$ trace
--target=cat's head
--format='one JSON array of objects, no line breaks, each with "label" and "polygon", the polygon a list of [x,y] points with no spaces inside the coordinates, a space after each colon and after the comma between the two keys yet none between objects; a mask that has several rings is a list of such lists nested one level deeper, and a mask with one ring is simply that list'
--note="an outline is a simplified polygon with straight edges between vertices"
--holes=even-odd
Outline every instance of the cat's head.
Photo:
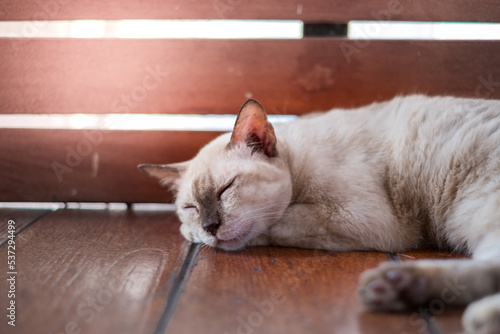
[{"label": "cat's head", "polygon": [[160,180],[161,184],[170,187],[176,194],[177,213],[182,223],[181,232],[188,240],[227,250],[236,250],[242,248],[255,238],[265,235],[270,226],[282,217],[284,211],[291,201],[292,188],[289,170],[280,152],[280,148],[273,129],[262,106],[256,100],[248,100],[240,110],[232,133],[225,134],[208,143],[191,161],[165,165],[140,165],[139,168],[147,174]]}]

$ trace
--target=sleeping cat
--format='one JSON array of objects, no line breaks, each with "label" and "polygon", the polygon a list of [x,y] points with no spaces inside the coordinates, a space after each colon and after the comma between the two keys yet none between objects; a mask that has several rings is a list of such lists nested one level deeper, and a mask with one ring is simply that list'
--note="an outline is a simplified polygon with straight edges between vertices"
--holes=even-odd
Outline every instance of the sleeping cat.
[{"label": "sleeping cat", "polygon": [[[176,193],[177,212],[182,223],[181,232],[190,241],[233,251],[252,245],[273,245],[342,251],[366,250],[396,252],[431,246],[472,254],[472,260],[422,261],[402,264],[386,263],[361,275],[359,292],[362,301],[370,310],[399,311],[425,304],[434,299],[447,297],[447,304],[470,304],[463,317],[464,326],[469,333],[500,333],[500,101],[414,95],[350,110],[338,110],[301,117],[297,121],[273,127],[268,121],[265,111],[257,101],[248,99],[239,112],[233,132],[222,135],[207,145],[191,161],[166,165],[139,165],[141,170],[157,179]],[[450,284],[456,284],[460,292],[449,298]]]}]

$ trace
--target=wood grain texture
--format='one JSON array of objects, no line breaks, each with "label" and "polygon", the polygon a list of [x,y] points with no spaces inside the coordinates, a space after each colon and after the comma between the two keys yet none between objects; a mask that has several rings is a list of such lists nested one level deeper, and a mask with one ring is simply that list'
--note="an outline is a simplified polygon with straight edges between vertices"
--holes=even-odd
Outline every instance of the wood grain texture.
[{"label": "wood grain texture", "polygon": [[423,249],[421,250],[416,250],[400,253],[397,254],[400,260],[403,261],[429,260],[437,260],[444,259],[442,260],[455,259],[467,259],[471,256],[461,253],[446,251],[437,250],[429,249]]},{"label": "wood grain texture", "polygon": [[75,130],[13,130],[1,129],[0,134],[0,151],[2,155],[0,162],[0,201],[121,202],[131,203],[144,202],[167,202],[171,200],[171,196],[165,188],[161,188],[156,180],[150,178],[138,170],[137,165],[141,163],[164,163],[184,161],[193,157],[201,147],[218,134],[214,132],[172,132],[150,131],[115,131],[101,132],[97,130],[86,132]]},{"label": "wood grain texture", "polygon": [[[32,226],[16,239],[17,263],[16,297],[17,313],[15,332],[24,334],[39,333],[152,333],[164,308],[173,277],[177,274],[183,259],[183,252],[187,243],[180,237],[178,220],[171,214],[124,211],[108,211],[60,210],[49,215]],[[8,291],[6,285],[6,264],[2,261],[0,274],[2,291]],[[5,321],[0,321],[0,332],[9,334],[11,329]],[[1,293],[0,298],[2,305],[6,305],[7,293]],[[0,250],[1,259],[6,259],[6,246]]]},{"label": "wood grain texture", "polygon": [[357,298],[357,284],[359,274],[366,269],[374,267],[387,259],[383,253],[345,253],[266,247],[253,247],[240,252],[228,253],[205,248],[199,254],[184,292],[181,296],[177,310],[166,333],[350,333],[417,333],[408,323],[408,314],[378,314],[365,311]]},{"label": "wood grain texture", "polygon": [[339,107],[354,107],[404,94],[419,93],[476,97],[500,98],[500,42],[414,41],[361,41],[319,38],[299,40],[68,40],[45,40],[0,39],[0,113],[171,113],[234,114],[249,96],[258,99],[270,114],[296,114]]},{"label": "wood grain texture", "polygon": [[440,333],[464,333],[464,329],[462,325],[462,316],[465,310],[465,307],[459,307],[455,308],[449,307],[442,310],[436,308],[431,314],[435,323],[437,328],[439,329]]},{"label": "wood grain texture", "polygon": [[31,223],[39,219],[45,215],[51,212],[50,210],[40,210],[36,209],[32,210],[20,209],[8,209],[0,208],[0,246],[9,239],[6,238],[11,234],[8,234],[8,225],[9,220],[13,220],[16,223],[12,225],[15,226],[15,234],[19,233]]},{"label": "wood grain texture", "polygon": [[270,2],[263,0],[224,0],[206,1],[184,0],[111,1],[88,0],[84,1],[50,0],[42,1],[31,0],[25,1],[7,0],[0,3],[0,20],[34,20],[99,19],[225,19],[296,19],[311,22],[347,22],[351,20],[377,20],[377,13],[384,12],[389,12],[392,16],[383,19],[402,20],[433,21],[499,21],[499,10],[496,2],[492,0],[469,1],[465,0],[419,1],[404,0],[392,1],[383,0],[367,1],[337,1],[313,0]]}]

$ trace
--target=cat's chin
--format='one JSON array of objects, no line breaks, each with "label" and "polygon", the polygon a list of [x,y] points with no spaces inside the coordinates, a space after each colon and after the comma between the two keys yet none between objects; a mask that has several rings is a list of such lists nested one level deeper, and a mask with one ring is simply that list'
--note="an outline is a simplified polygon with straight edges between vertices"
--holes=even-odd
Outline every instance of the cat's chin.
[{"label": "cat's chin", "polygon": [[245,247],[246,243],[239,239],[234,239],[230,240],[219,240],[217,243],[216,247],[222,249],[226,251],[237,251]]},{"label": "cat's chin", "polygon": [[235,238],[225,240],[221,239],[217,239],[216,243],[216,247],[228,251],[236,251],[241,249],[245,247],[250,239],[251,231],[248,232]]}]

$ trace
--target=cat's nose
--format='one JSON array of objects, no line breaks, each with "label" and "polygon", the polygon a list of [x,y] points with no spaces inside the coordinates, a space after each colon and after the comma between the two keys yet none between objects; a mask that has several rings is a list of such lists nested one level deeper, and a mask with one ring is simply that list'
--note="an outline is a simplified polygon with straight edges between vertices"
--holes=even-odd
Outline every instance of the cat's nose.
[{"label": "cat's nose", "polygon": [[215,236],[219,227],[221,225],[219,220],[207,220],[209,221],[204,221],[202,224],[202,226],[205,231],[213,236]]}]

